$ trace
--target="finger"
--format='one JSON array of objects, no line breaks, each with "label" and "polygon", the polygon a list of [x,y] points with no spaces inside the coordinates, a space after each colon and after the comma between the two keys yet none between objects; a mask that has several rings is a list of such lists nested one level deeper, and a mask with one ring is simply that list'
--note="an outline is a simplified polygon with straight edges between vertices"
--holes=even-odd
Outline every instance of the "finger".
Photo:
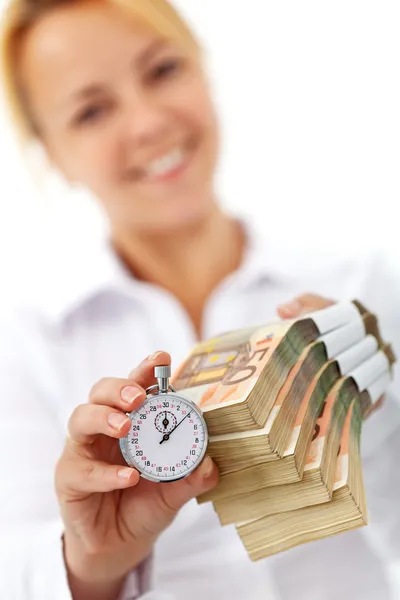
[{"label": "finger", "polygon": [[332,299],[328,299],[315,294],[308,293],[297,297],[290,302],[282,304],[277,308],[278,315],[282,318],[295,318],[325,308],[336,303]]},{"label": "finger", "polygon": [[187,477],[183,479],[164,486],[160,486],[160,492],[167,508],[173,512],[178,511],[185,503],[201,494],[211,490],[217,485],[219,477],[217,465],[207,455],[197,469]]},{"label": "finger", "polygon": [[101,461],[85,460],[75,461],[61,460],[56,471],[56,486],[58,491],[62,493],[69,493],[74,492],[78,494],[76,495],[100,492],[106,492],[131,487],[136,485],[140,478],[139,474],[135,469],[113,465]]},{"label": "finger", "polygon": [[385,393],[379,397],[379,399],[366,410],[364,416],[364,420],[368,419],[374,412],[380,408],[381,408],[384,403],[386,398],[386,397]]},{"label": "finger", "polygon": [[106,405],[127,412],[131,412],[138,409],[143,403],[146,397],[146,393],[144,389],[134,381],[128,379],[116,378],[103,378],[92,387],[89,396],[89,404]]},{"label": "finger", "polygon": [[73,445],[85,445],[92,444],[98,435],[104,435],[115,438],[121,438],[127,435],[129,431],[131,423],[130,419],[123,413],[108,406],[102,406],[91,404],[85,404],[77,407],[72,414],[68,424],[69,442]]},{"label": "finger", "polygon": [[89,403],[94,404],[111,406],[129,412],[136,410],[141,406],[145,399],[146,395],[145,389],[156,382],[154,375],[154,370],[155,366],[171,364],[171,358],[169,354],[163,351],[159,351],[148,357],[141,363],[129,374],[128,379],[114,378],[103,378],[92,387],[89,396]]},{"label": "finger", "polygon": [[335,301],[329,298],[326,298],[315,294],[307,294],[303,294],[295,299],[301,304],[303,312],[307,312],[319,310],[326,308],[331,305],[335,304]]},{"label": "finger", "polygon": [[171,363],[171,357],[169,353],[162,351],[158,351],[148,357],[144,360],[135,368],[128,375],[129,380],[135,381],[139,385],[146,389],[157,382],[154,376],[154,370],[155,366],[170,365]]},{"label": "finger", "polygon": [[295,299],[290,302],[278,306],[277,311],[278,315],[283,319],[295,318],[300,315],[301,309],[302,311],[302,306],[299,301]]}]

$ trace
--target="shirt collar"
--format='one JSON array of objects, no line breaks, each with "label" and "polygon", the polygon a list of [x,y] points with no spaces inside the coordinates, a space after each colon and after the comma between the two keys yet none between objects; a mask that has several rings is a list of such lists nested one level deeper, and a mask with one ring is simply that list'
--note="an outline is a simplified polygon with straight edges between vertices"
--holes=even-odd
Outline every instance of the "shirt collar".
[{"label": "shirt collar", "polygon": [[[93,240],[64,240],[58,236],[51,244],[52,250],[41,262],[43,267],[35,281],[36,297],[43,312],[52,322],[61,324],[64,320],[95,298],[105,293],[111,293],[137,300],[145,289],[149,290],[152,286],[137,280],[130,272],[114,250],[107,232]],[[241,289],[253,287],[280,276],[281,273],[277,267],[276,254],[273,244],[268,242],[263,231],[256,225],[255,221],[237,216],[244,228],[247,242],[244,257],[240,268],[226,280],[234,280]]]}]

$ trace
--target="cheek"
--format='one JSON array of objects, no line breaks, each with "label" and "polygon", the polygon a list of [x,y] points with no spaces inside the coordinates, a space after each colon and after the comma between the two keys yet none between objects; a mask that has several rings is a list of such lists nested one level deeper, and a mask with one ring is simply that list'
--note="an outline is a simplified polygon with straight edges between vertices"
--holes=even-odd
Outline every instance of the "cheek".
[{"label": "cheek", "polygon": [[89,188],[97,195],[102,195],[112,184],[116,177],[118,165],[118,157],[117,150],[113,142],[102,134],[88,136],[75,140],[66,150],[65,146],[62,153],[65,158],[63,169],[69,180]]},{"label": "cheek", "polygon": [[198,77],[197,81],[193,79],[186,83],[184,87],[179,90],[175,97],[176,106],[179,106],[180,114],[186,114],[187,121],[192,123],[199,133],[207,136],[210,140],[217,137],[217,121],[215,109],[209,90],[202,77]]},{"label": "cheek", "polygon": [[220,149],[220,141],[217,117],[212,106],[204,104],[202,123],[204,134],[204,141],[203,145],[204,151],[205,173],[206,177],[213,177]]},{"label": "cheek", "polygon": [[219,148],[219,131],[217,119],[214,109],[207,97],[201,98],[198,97],[193,99],[192,110],[192,117],[200,137],[201,159],[199,165],[203,177],[205,177],[205,181],[212,177],[216,164]]},{"label": "cheek", "polygon": [[94,147],[91,155],[87,162],[87,185],[93,189],[99,197],[108,192],[114,186],[118,176],[120,163],[117,148],[111,144],[104,144],[100,142]]},{"label": "cheek", "polygon": [[217,121],[215,112],[214,107],[207,96],[202,97],[196,96],[198,97],[193,98],[193,110],[196,114],[196,118],[200,128],[211,138],[209,139],[214,139],[217,135]]}]

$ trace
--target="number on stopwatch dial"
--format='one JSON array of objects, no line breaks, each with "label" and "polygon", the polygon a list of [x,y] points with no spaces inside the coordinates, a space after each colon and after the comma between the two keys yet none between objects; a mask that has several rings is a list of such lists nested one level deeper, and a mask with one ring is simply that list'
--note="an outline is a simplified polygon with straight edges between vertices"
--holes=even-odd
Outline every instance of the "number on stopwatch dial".
[{"label": "number on stopwatch dial", "polygon": [[149,395],[139,410],[130,413],[131,427],[127,436],[120,440],[120,447],[125,460],[130,466],[137,469],[144,477],[153,481],[171,481],[183,478],[192,472],[201,462],[206,451],[208,439],[206,423],[198,407],[181,396],[172,393]]}]

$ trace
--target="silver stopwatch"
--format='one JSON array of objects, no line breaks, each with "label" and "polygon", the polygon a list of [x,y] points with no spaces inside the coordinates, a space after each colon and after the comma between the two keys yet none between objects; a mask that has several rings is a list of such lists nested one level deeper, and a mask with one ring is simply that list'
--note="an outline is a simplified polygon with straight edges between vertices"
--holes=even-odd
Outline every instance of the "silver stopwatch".
[{"label": "silver stopwatch", "polygon": [[155,373],[158,383],[146,389],[147,396],[141,407],[128,415],[131,420],[131,427],[129,433],[120,440],[120,448],[123,456],[128,465],[138,470],[143,477],[155,482],[169,482],[184,478],[199,466],[206,452],[208,441],[208,435],[207,426],[201,411],[193,402],[182,396],[178,395],[169,383],[171,372],[171,366],[155,366]]}]

